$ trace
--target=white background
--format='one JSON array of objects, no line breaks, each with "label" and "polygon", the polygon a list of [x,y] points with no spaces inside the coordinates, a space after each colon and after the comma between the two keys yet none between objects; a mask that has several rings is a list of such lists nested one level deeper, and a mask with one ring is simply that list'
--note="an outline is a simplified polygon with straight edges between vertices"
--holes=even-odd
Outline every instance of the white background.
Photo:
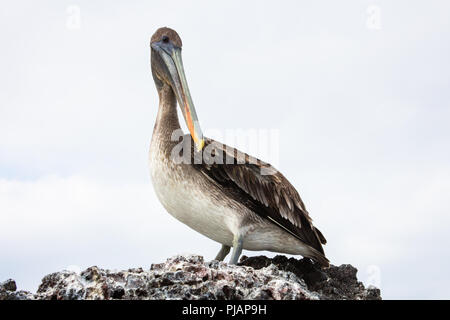
[{"label": "white background", "polygon": [[[149,178],[147,155],[158,103],[149,63],[149,38],[158,27],[169,26],[178,31],[183,40],[183,60],[190,88],[204,133],[230,129],[274,129],[279,131],[278,167],[299,191],[316,224],[327,237],[326,253],[333,264],[351,263],[357,267],[359,280],[381,286],[383,298],[449,298],[450,240],[450,167],[449,136],[450,25],[448,1],[292,1],[280,3],[256,1],[114,1],[0,1],[0,281],[16,278],[19,288],[35,291],[44,275],[66,268],[97,266],[115,269],[141,266],[147,268],[177,253],[198,253],[211,260],[221,246],[193,231],[168,215],[156,199]],[[243,252],[248,255],[269,253]]]}]

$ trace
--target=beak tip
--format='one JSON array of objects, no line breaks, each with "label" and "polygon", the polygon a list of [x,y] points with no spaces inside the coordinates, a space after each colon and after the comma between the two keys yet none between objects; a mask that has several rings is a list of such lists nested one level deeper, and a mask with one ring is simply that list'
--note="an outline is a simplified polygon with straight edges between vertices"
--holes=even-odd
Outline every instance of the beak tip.
[{"label": "beak tip", "polygon": [[199,152],[203,149],[205,143],[203,137],[196,145],[198,153]]}]

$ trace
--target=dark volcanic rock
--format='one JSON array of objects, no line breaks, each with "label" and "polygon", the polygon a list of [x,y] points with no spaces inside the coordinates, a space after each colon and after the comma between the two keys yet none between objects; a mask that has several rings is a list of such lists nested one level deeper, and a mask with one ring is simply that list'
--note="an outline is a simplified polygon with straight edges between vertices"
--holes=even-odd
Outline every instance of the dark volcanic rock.
[{"label": "dark volcanic rock", "polygon": [[0,300],[29,300],[34,298],[33,294],[30,293],[25,291],[17,291],[16,292],[17,288],[15,281],[11,279],[9,279],[5,281],[0,283]]},{"label": "dark volcanic rock", "polygon": [[15,281],[11,279],[9,279],[5,281],[0,283],[0,290],[15,291],[17,290],[17,287]]},{"label": "dark volcanic rock", "polygon": [[379,290],[374,288],[365,289],[362,283],[357,281],[355,268],[350,265],[332,266],[327,269],[321,269],[308,259],[297,260],[279,255],[272,259],[262,256],[248,258],[243,256],[238,266],[229,265],[223,262],[213,261],[205,262],[201,256],[193,255],[183,256],[179,255],[168,259],[165,263],[153,264],[147,272],[141,268],[118,271],[106,270],[93,266],[80,273],[65,271],[53,273],[44,277],[36,294],[23,291],[17,291],[14,280],[8,280],[0,284],[0,300],[19,299],[52,299],[61,300],[84,299],[275,299],[279,300],[356,299],[381,299]]},{"label": "dark volcanic rock", "polygon": [[348,264],[337,266],[331,265],[329,268],[323,269],[317,264],[306,258],[298,260],[293,258],[288,259],[287,257],[278,255],[271,259],[264,256],[247,257],[243,255],[238,265],[246,266],[250,266],[257,270],[273,264],[280,270],[288,271],[293,273],[299,278],[304,280],[307,286],[308,290],[319,293],[320,299],[331,299],[335,300],[350,299],[377,300],[381,299],[380,291],[378,288],[370,287],[366,289],[362,283],[357,280],[357,269]]}]

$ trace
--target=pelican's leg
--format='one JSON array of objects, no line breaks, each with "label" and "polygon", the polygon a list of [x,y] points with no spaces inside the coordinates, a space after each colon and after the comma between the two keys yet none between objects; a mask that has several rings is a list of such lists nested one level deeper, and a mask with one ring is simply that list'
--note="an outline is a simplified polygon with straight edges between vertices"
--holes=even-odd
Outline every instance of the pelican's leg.
[{"label": "pelican's leg", "polygon": [[240,254],[241,256],[243,245],[243,237],[242,235],[238,235],[234,237],[233,242],[233,249],[229,264],[237,264]]},{"label": "pelican's leg", "polygon": [[223,261],[226,256],[227,256],[230,251],[230,246],[224,245],[223,244],[220,250],[215,259],[215,260],[222,261]]}]

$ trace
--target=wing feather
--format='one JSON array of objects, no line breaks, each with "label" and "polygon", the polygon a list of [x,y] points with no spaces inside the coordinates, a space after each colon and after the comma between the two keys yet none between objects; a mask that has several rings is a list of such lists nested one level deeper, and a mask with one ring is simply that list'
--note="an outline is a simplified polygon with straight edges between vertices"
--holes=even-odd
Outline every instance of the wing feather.
[{"label": "wing feather", "polygon": [[[261,215],[290,232],[306,244],[324,254],[321,244],[325,244],[326,240],[320,231],[313,226],[311,219],[298,192],[286,178],[277,170],[269,164],[248,155],[240,151],[210,139],[206,138],[203,158],[208,160],[194,166],[225,187],[231,183],[239,188],[242,194],[260,205],[261,210],[256,213]],[[223,159],[222,163],[216,163],[213,158]],[[208,149],[211,154],[205,154]],[[197,152],[192,148],[193,153]]]}]

